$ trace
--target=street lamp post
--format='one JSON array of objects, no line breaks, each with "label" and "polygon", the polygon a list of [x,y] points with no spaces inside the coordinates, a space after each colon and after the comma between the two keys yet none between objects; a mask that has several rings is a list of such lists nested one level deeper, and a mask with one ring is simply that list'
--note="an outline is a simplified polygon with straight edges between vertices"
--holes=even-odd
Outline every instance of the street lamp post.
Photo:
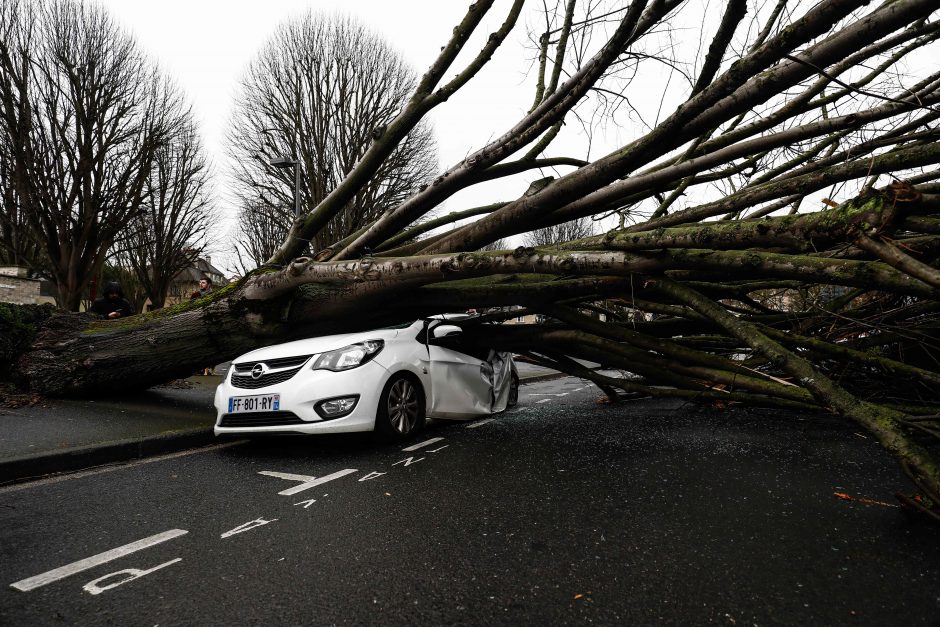
[{"label": "street lamp post", "polygon": [[278,157],[273,159],[269,162],[271,166],[279,168],[285,168],[292,167],[294,171],[294,187],[293,191],[294,209],[295,218],[300,217],[300,165],[299,160],[293,159],[289,157]]}]

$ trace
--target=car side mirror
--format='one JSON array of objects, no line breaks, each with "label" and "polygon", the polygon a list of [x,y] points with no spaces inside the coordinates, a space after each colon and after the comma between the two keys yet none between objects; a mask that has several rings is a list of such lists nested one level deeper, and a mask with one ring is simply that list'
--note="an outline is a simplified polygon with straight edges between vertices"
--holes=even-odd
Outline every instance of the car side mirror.
[{"label": "car side mirror", "polygon": [[432,333],[433,337],[436,339],[458,335],[462,334],[462,330],[459,326],[453,325],[440,325],[433,328]]}]

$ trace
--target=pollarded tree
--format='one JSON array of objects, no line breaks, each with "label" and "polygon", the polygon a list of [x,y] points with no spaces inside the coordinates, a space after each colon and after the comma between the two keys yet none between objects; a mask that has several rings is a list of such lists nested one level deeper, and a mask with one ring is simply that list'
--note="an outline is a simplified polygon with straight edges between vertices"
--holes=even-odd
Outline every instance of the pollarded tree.
[{"label": "pollarded tree", "polygon": [[584,217],[565,222],[536,229],[524,235],[524,245],[533,247],[548,246],[585,238],[594,234],[594,224],[590,218]]},{"label": "pollarded tree", "polygon": [[[217,222],[210,203],[208,163],[194,125],[188,120],[156,151],[150,172],[146,179],[141,209],[131,221],[115,246],[114,259],[117,264],[132,271],[155,310],[163,307],[174,277],[195,262],[209,242]],[[179,114],[186,120],[192,117],[188,110]]]},{"label": "pollarded tree", "polygon": [[[551,19],[541,19],[535,102],[518,121],[353,235],[304,256],[310,242],[350,205],[425,116],[467,86],[511,33],[522,10],[523,0],[513,2],[500,25],[454,70],[454,66],[494,1],[476,0],[405,102],[337,185],[298,219],[262,269],[206,299],[113,326],[79,317],[54,316],[24,341],[17,363],[20,382],[47,393],[105,390],[132,371],[143,386],[272,341],[380,326],[431,312],[517,304],[559,321],[557,325],[510,328],[465,324],[468,338],[528,355],[612,389],[693,400],[834,412],[857,424],[898,457],[920,494],[902,501],[936,516],[940,496],[937,330],[940,323],[940,143],[940,72],[922,60],[936,58],[940,28],[936,0],[892,0],[870,7],[865,0],[826,0],[762,5],[753,16],[745,0],[730,0],[715,23],[695,13],[701,5],[675,0],[634,0],[626,4],[567,1]],[[588,123],[587,101],[602,98],[601,117],[627,110],[647,125],[625,134],[624,144],[597,158],[547,156],[573,112]],[[540,248],[477,252],[492,241],[581,218],[619,215],[623,225],[607,233]],[[514,198],[421,221],[460,190],[520,172],[545,182]],[[584,369],[572,356],[634,371],[638,379],[617,379]],[[784,308],[759,297],[770,289],[825,294],[825,299],[793,299]],[[676,44],[668,34],[676,27],[700,29],[707,51]],[[630,97],[632,88],[647,91],[662,89],[649,115]],[[580,313],[604,300],[619,306],[603,322]],[[623,308],[656,315],[619,320]],[[656,84],[664,66],[677,74]]]},{"label": "pollarded tree", "polygon": [[[42,274],[45,266],[41,245],[29,228],[27,217],[12,182],[12,174],[9,170],[10,164],[8,160],[0,156],[0,202],[2,206],[0,213],[0,264],[28,267],[33,273]],[[0,151],[5,147],[0,144]]]},{"label": "pollarded tree", "polygon": [[0,120],[0,156],[8,161],[4,169],[11,178],[2,185],[12,191],[29,235],[42,249],[46,269],[57,286],[57,303],[64,308],[77,311],[85,286],[100,270],[110,247],[142,207],[147,177],[156,153],[179,124],[179,95],[140,51],[135,43],[99,6],[74,0],[41,0],[37,2],[9,1],[0,10],[0,105],[4,114]]},{"label": "pollarded tree", "polygon": [[[294,169],[271,166],[272,159],[287,156],[301,163],[300,205],[305,212],[317,206],[355,166],[373,140],[393,120],[414,87],[416,77],[398,53],[373,32],[349,16],[308,13],[281,25],[248,69],[242,81],[229,138],[236,194],[240,205],[240,256],[258,266],[270,257],[268,246],[279,244],[294,222]],[[312,237],[311,244],[316,251],[353,233],[375,220],[386,210],[397,205],[430,181],[437,169],[436,149],[428,125],[416,124],[343,208]]]},{"label": "pollarded tree", "polygon": [[253,202],[242,198],[237,218],[237,241],[234,247],[238,265],[242,274],[247,274],[271,257],[280,245],[285,235],[289,230],[294,217],[293,207],[281,207],[268,203],[260,194]]}]

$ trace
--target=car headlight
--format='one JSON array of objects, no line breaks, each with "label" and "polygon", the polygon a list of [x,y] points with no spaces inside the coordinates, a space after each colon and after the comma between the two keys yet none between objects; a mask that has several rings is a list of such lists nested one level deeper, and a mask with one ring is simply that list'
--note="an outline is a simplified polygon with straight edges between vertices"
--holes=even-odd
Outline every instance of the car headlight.
[{"label": "car headlight", "polygon": [[343,371],[358,367],[368,362],[380,352],[384,345],[384,340],[370,340],[354,344],[321,354],[312,365],[312,369],[324,369],[334,371]]}]

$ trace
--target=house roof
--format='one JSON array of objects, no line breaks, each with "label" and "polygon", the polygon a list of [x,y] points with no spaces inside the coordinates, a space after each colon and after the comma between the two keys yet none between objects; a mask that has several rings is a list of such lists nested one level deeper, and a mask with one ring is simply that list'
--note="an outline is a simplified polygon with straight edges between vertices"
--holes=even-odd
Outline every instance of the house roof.
[{"label": "house roof", "polygon": [[221,282],[225,282],[225,277],[224,273],[213,265],[209,260],[202,258],[198,258],[192,265],[184,269],[175,277],[174,281],[191,282],[198,282],[203,275],[208,275],[212,277],[218,277]]}]

